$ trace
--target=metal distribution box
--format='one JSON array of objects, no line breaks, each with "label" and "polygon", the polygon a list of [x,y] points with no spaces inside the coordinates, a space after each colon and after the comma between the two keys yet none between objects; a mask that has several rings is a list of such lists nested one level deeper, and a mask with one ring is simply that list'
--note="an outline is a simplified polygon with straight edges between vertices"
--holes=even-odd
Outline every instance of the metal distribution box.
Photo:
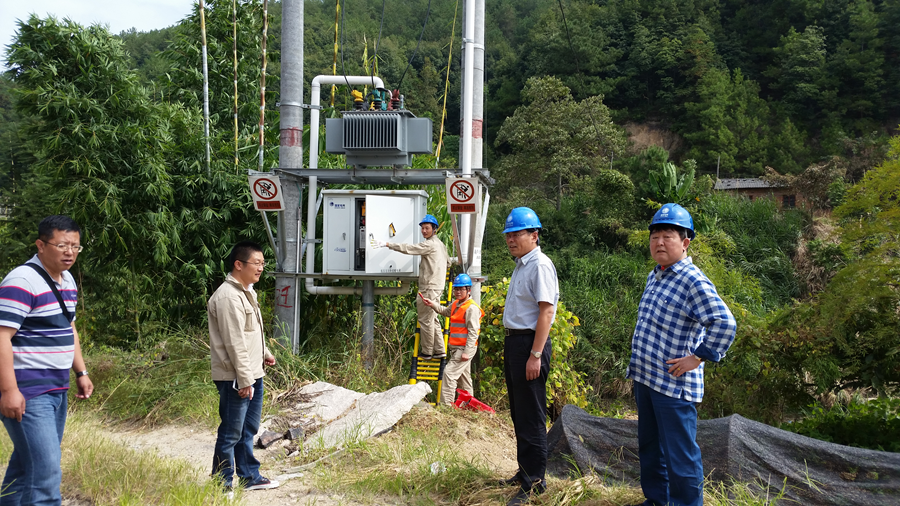
[{"label": "metal distribution box", "polygon": [[423,219],[427,211],[427,192],[419,190],[323,190],[324,217],[323,222],[323,276],[331,278],[388,279],[415,279],[418,275],[419,258],[403,254],[389,249],[372,247],[376,242],[407,243],[417,243],[423,240],[418,223]]}]

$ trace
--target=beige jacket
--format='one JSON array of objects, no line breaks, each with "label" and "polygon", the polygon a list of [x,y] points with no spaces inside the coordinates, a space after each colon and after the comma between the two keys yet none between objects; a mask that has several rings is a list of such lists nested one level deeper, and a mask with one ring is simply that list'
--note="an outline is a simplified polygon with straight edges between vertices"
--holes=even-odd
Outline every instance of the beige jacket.
[{"label": "beige jacket", "polygon": [[443,290],[450,261],[445,245],[437,236],[435,235],[418,244],[388,243],[387,247],[392,250],[411,255],[421,255],[418,280],[419,290],[425,290],[430,289]]},{"label": "beige jacket", "polygon": [[261,315],[255,291],[251,289],[245,289],[239,281],[229,274],[224,282],[211,297],[208,303],[208,312],[212,375],[213,381],[229,381],[237,379],[238,389],[251,386],[256,380],[265,376],[263,359],[272,356],[265,345]]}]

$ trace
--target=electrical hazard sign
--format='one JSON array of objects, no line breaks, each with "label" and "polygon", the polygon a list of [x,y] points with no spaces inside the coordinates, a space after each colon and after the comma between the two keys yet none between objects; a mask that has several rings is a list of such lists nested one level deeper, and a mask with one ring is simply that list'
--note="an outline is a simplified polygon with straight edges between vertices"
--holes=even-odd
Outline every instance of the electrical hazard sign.
[{"label": "electrical hazard sign", "polygon": [[282,211],[285,209],[282,196],[279,177],[274,175],[257,175],[249,175],[249,182],[255,209],[261,211]]},{"label": "electrical hazard sign", "polygon": [[480,212],[481,196],[481,187],[475,179],[463,178],[448,178],[446,182],[447,200],[448,210],[450,214],[471,214]]}]

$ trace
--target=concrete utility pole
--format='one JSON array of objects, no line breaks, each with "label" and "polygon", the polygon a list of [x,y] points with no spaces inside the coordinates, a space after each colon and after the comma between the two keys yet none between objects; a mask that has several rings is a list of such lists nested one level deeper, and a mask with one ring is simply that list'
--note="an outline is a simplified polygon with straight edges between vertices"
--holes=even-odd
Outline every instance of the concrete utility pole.
[{"label": "concrete utility pole", "polygon": [[[464,176],[471,176],[474,168],[483,169],[483,114],[485,31],[485,0],[465,0],[463,8],[463,50],[462,70],[461,137],[459,158],[461,171]],[[481,283],[477,279],[481,279],[481,254],[475,247],[483,233],[478,226],[479,215],[473,214],[461,218],[460,241],[469,275],[473,277],[472,298],[480,304],[481,294]]]},{"label": "concrete utility pole", "polygon": [[[303,108],[303,65],[304,51],[303,38],[304,0],[283,0],[282,5],[282,36],[279,168],[303,168]],[[299,285],[297,275],[299,271],[300,205],[300,188],[289,180],[281,186],[287,210],[278,213],[278,223],[275,310],[275,336],[283,345],[288,346],[296,353],[298,349]]]}]

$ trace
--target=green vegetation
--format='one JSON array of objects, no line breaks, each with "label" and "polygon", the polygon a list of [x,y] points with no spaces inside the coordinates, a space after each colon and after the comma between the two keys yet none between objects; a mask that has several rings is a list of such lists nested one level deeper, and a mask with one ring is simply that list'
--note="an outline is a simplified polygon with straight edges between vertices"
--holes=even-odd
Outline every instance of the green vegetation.
[{"label": "green vegetation", "polygon": [[[498,353],[504,283],[514,267],[501,236],[503,219],[512,207],[528,204],[544,222],[541,245],[558,267],[562,299],[555,329],[551,390],[555,410],[568,401],[598,412],[627,403],[630,385],[624,380],[636,310],[652,261],[647,253],[647,222],[662,201],[679,201],[693,213],[698,234],[689,251],[731,307],[740,324],[736,342],[722,365],[708,368],[703,417],[739,414],[773,423],[793,418],[820,395],[848,388],[885,399],[895,396],[900,382],[898,319],[900,136],[889,137],[900,111],[899,3],[863,0],[757,2],[726,0],[654,2],[564,2],[500,0],[487,6],[486,162],[496,178],[483,249],[486,318],[477,373],[479,394],[500,410],[505,405]],[[32,255],[36,222],[48,213],[67,213],[82,224],[84,250],[73,272],[81,288],[78,325],[102,385],[98,397],[111,418],[158,423],[172,419],[210,422],[215,402],[208,384],[204,329],[206,299],[225,274],[224,255],[239,238],[266,242],[262,220],[252,207],[244,173],[257,167],[261,24],[259,0],[239,1],[237,132],[234,120],[231,2],[207,1],[211,103],[211,164],[206,166],[201,113],[199,12],[159,33],[110,35],[105,29],[34,16],[19,25],[19,34],[6,53],[11,67],[0,81],[0,203],[12,205],[11,218],[0,227],[0,271],[6,272]],[[304,297],[300,356],[278,349],[279,365],[269,376],[273,392],[316,378],[367,392],[405,383],[415,323],[413,293],[376,300],[376,366],[366,371],[358,357],[360,301],[354,296]],[[428,1],[415,0],[391,7],[379,38],[381,1],[369,0],[345,11],[337,72],[351,74],[375,72],[406,95],[406,105],[420,116],[442,117],[444,76],[454,15],[453,3],[433,4],[420,49],[413,55]],[[806,207],[781,210],[772,198],[746,199],[714,192],[712,174],[718,164],[723,176],[761,176],[791,185],[806,198]],[[332,4],[306,2],[306,79],[332,72],[335,16]],[[263,167],[276,166],[280,4],[274,1],[271,12]],[[629,145],[625,123],[656,124],[674,141],[667,148]],[[441,190],[430,187],[429,209],[447,222]],[[457,93],[448,96],[446,126],[459,124]],[[349,107],[347,87],[337,87],[333,113]],[[459,89],[458,60],[450,59],[449,90]],[[342,157],[323,154],[321,167],[343,167]],[[272,279],[257,287],[269,309]],[[436,167],[434,156],[419,156],[415,168]],[[479,480],[477,469],[458,468],[467,480]],[[452,164],[455,152],[444,153],[441,163]],[[449,226],[439,232],[449,245]]]},{"label": "green vegetation", "polygon": [[846,406],[838,404],[829,409],[814,405],[804,415],[803,419],[793,423],[782,424],[780,428],[810,437],[843,445],[895,452],[900,452],[900,400],[883,398],[866,401],[853,401]]}]

